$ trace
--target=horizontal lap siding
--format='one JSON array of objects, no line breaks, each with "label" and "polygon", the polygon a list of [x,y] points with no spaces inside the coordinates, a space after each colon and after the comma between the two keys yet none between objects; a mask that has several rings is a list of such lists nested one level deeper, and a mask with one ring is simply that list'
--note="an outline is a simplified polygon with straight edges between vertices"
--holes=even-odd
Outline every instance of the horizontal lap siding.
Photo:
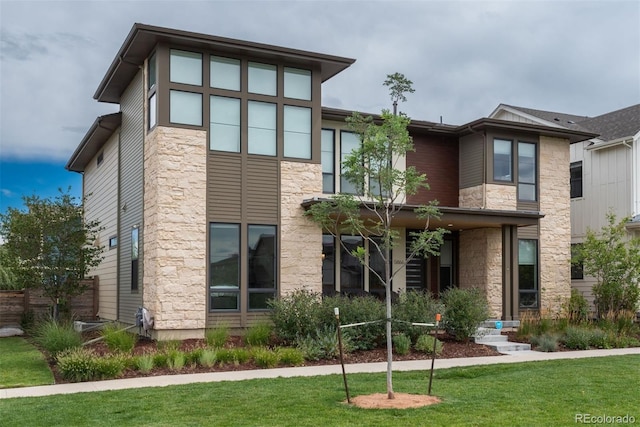
[{"label": "horizontal lap siding", "polygon": [[251,158],[247,160],[246,181],[246,211],[247,220],[251,223],[260,223],[277,224],[279,203],[278,192],[278,185],[279,181],[278,176],[279,170],[277,161],[268,159],[257,159]]},{"label": "horizontal lap siding", "polygon": [[[119,203],[121,210],[119,232],[119,296],[118,319],[127,323],[134,323],[137,308],[142,305],[142,296],[143,286],[142,279],[143,267],[142,262],[143,256],[144,238],[142,234],[143,204],[143,152],[144,122],[143,118],[144,104],[142,86],[142,71],[138,73],[123,94],[121,101],[122,119],[120,147],[120,169],[119,173],[120,199]],[[138,292],[131,292],[131,230],[134,225],[139,226],[139,241]]]},{"label": "horizontal lap siding", "polygon": [[210,155],[208,162],[208,186],[207,193],[208,215],[211,221],[223,221],[238,222],[242,214],[242,194],[240,190],[242,187],[242,166],[240,157],[227,156],[221,155]]}]

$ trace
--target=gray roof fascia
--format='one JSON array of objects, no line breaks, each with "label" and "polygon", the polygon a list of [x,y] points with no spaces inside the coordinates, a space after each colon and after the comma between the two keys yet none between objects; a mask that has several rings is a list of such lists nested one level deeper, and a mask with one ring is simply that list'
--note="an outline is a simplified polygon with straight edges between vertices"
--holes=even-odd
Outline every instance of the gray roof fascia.
[{"label": "gray roof fascia", "polygon": [[65,166],[66,170],[83,173],[87,165],[91,160],[100,150],[106,142],[121,125],[122,113],[120,112],[98,117],[93,123],[72,155]]},{"label": "gray roof fascia", "polygon": [[94,99],[103,102],[118,103],[121,95],[138,70],[159,42],[193,47],[202,49],[241,54],[261,58],[276,58],[281,61],[302,65],[318,65],[321,70],[321,81],[325,81],[342,71],[354,63],[354,59],[300,50],[197,33],[135,23],[132,28],[94,94]]}]

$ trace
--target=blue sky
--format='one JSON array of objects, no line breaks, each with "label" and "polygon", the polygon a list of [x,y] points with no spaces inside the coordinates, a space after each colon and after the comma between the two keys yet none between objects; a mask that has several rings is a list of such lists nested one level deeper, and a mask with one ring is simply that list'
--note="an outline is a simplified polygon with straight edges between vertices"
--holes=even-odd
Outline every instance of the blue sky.
[{"label": "blue sky", "polygon": [[388,74],[400,72],[413,81],[415,91],[400,108],[414,119],[460,125],[489,115],[500,103],[587,116],[595,116],[640,103],[640,1],[619,0],[603,1],[566,0],[462,1],[413,0],[345,1],[200,0],[192,1],[119,0],[61,1],[0,0],[0,212],[8,206],[21,206],[22,195],[56,196],[58,188],[72,186],[72,195],[81,196],[81,175],[65,171],[64,166],[96,117],[118,111],[118,105],[95,102],[92,96],[135,22],[347,57],[357,59],[351,67],[323,84],[323,106],[379,113],[382,108],[390,108],[388,94],[382,83]]}]

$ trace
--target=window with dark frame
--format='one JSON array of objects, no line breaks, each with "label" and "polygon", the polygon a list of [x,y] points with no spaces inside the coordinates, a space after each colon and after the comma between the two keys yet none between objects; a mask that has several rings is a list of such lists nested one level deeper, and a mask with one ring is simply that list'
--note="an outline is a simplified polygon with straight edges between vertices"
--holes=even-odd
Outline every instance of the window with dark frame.
[{"label": "window with dark frame", "polygon": [[323,188],[323,193],[333,194],[335,191],[335,183],[334,179],[335,169],[335,131],[332,129],[322,129],[321,138],[321,160],[322,166]]},{"label": "window with dark frame", "polygon": [[522,309],[532,309],[539,308],[538,293],[539,295],[538,260],[538,241],[533,239],[519,239],[518,262],[519,305]]},{"label": "window with dark frame", "polygon": [[570,198],[578,198],[583,197],[583,178],[582,174],[583,170],[582,161],[572,162],[570,165]]},{"label": "window with dark frame", "polygon": [[247,263],[248,271],[248,310],[264,310],[268,309],[268,301],[276,297],[277,277],[276,255],[277,253],[277,241],[276,226],[272,225],[249,225],[247,234],[248,246],[248,259]]},{"label": "window with dark frame", "polygon": [[240,224],[222,223],[210,223],[209,242],[210,261],[209,270],[209,310],[236,311],[240,310]]},{"label": "window with dark frame", "polygon": [[571,244],[571,257],[572,255],[571,264],[571,280],[579,280],[584,279],[583,267],[583,263],[579,256],[580,249],[582,244],[580,242],[575,244]]},{"label": "window with dark frame", "polygon": [[131,230],[131,291],[133,292],[138,291],[139,285],[139,230],[138,226],[134,226]]},{"label": "window with dark frame", "polygon": [[537,162],[536,143],[518,142],[518,200],[525,201],[537,201]]},{"label": "window with dark frame", "polygon": [[493,144],[493,177],[494,181],[498,181],[513,182],[513,142],[510,140],[498,139],[494,139]]},{"label": "window with dark frame", "polygon": [[96,161],[97,167],[101,166],[104,160],[104,152],[100,152],[97,157]]},{"label": "window with dark frame", "polygon": [[109,239],[109,249],[113,249],[117,247],[118,241],[117,236],[111,236]]},{"label": "window with dark frame", "polygon": [[335,239],[333,235],[329,234],[322,234],[322,277],[323,295],[333,295],[335,292],[335,261],[336,257],[335,246]]}]

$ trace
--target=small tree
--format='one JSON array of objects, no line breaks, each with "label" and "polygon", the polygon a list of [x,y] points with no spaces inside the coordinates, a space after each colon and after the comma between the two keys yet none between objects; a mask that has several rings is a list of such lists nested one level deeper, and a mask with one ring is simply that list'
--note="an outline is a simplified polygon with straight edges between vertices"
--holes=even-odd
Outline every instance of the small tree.
[{"label": "small tree", "polygon": [[593,293],[595,297],[595,307],[599,318],[609,314],[616,318],[625,311],[637,311],[640,298],[640,239],[636,237],[626,240],[625,224],[630,220],[626,217],[618,223],[615,215],[611,211],[607,216],[608,225],[604,226],[598,234],[591,230],[587,231],[586,239],[579,249],[578,254],[579,261],[582,261],[585,274],[596,277],[597,282],[593,287]]},{"label": "small tree", "polygon": [[51,299],[54,310],[54,318],[58,318],[60,303],[75,295],[82,293],[85,288],[81,282],[90,269],[98,265],[102,259],[101,255],[102,247],[96,245],[97,234],[100,229],[98,221],[85,222],[83,209],[70,194],[61,192],[57,197],[43,199],[35,195],[22,197],[27,211],[8,207],[6,214],[0,214],[0,234],[5,239],[6,260],[15,276],[16,283],[25,288],[33,287],[42,289],[45,296]]},{"label": "small tree", "polygon": [[[421,174],[413,167],[399,168],[399,163],[404,162],[407,153],[414,149],[408,130],[410,119],[404,114],[393,114],[383,109],[380,121],[374,122],[373,118],[354,113],[347,121],[351,129],[359,135],[362,144],[343,160],[341,174],[357,189],[358,195],[339,194],[311,206],[305,214],[325,231],[336,237],[341,234],[358,235],[368,242],[369,252],[377,254],[384,264],[384,272],[377,271],[366,262],[366,253],[363,247],[352,250],[346,249],[384,285],[386,297],[387,392],[390,399],[394,397],[392,382],[392,338],[391,285],[392,279],[412,259],[419,256],[438,255],[445,229],[429,230],[430,218],[440,218],[437,202],[415,208],[415,215],[424,222],[424,229],[414,233],[409,253],[402,265],[393,265],[391,258],[392,249],[398,247],[399,237],[398,231],[391,228],[395,217],[405,207],[406,197],[416,194],[420,189],[429,189],[425,174]],[[399,73],[387,76],[384,86],[389,86],[392,102],[405,101],[404,93],[413,91],[412,82]]]}]

